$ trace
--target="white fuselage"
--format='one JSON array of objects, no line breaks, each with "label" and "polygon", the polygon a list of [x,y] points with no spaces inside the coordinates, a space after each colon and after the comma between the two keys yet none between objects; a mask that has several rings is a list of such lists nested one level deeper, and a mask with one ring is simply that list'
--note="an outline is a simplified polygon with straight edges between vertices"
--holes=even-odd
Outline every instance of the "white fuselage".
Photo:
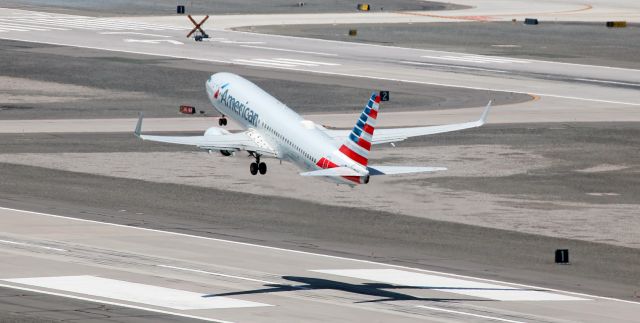
[{"label": "white fuselage", "polygon": [[329,178],[340,183],[353,184],[365,182],[365,177],[368,172],[366,168],[350,159],[338,150],[341,143],[336,142],[323,131],[321,126],[303,118],[285,105],[250,81],[230,73],[218,73],[211,76],[206,83],[206,88],[209,99],[215,109],[224,115],[232,119],[245,129],[251,130],[255,140],[261,140],[272,148],[276,153],[276,158],[288,161],[305,171],[309,171],[327,168],[327,160],[336,165],[352,168],[362,174],[362,178],[354,177],[335,177]]}]

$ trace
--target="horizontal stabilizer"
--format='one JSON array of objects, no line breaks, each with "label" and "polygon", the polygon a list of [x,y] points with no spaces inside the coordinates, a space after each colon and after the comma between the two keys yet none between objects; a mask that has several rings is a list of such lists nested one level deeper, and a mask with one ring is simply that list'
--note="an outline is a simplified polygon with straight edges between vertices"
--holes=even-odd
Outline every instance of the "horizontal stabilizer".
[{"label": "horizontal stabilizer", "polygon": [[306,176],[363,176],[366,174],[362,174],[348,167],[334,167],[336,168],[331,168],[301,173],[299,175]]},{"label": "horizontal stabilizer", "polygon": [[371,166],[367,167],[369,175],[373,176],[378,175],[389,175],[402,174],[415,173],[430,172],[443,171],[448,169],[444,167],[421,167],[399,166]]}]

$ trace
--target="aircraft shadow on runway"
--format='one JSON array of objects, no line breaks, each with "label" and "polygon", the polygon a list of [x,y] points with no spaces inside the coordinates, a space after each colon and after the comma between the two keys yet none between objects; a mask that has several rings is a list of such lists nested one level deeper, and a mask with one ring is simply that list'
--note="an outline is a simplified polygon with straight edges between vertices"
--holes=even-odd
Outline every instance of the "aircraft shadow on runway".
[{"label": "aircraft shadow on runway", "polygon": [[301,290],[314,290],[329,289],[370,296],[380,297],[380,299],[355,302],[362,303],[390,301],[415,300],[441,302],[458,301],[491,301],[487,299],[473,298],[426,298],[413,296],[398,292],[387,290],[391,289],[440,290],[450,290],[453,292],[456,290],[507,290],[511,291],[515,290],[540,291],[536,289],[488,288],[466,288],[439,286],[430,287],[406,286],[381,283],[374,283],[352,284],[333,280],[309,277],[291,276],[282,276],[283,279],[290,281],[305,284],[303,285],[271,284],[265,284],[266,288],[253,290],[203,295],[202,297],[230,296],[267,293]]}]

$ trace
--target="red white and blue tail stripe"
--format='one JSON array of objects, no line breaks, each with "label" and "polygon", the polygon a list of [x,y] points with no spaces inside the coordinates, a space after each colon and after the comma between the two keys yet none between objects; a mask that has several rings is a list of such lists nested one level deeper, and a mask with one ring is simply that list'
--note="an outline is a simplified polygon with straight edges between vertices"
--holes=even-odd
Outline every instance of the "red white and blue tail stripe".
[{"label": "red white and blue tail stripe", "polygon": [[378,93],[373,92],[368,102],[356,123],[356,124],[343,145],[338,149],[341,152],[352,160],[364,166],[368,165],[368,156],[371,149],[371,144],[379,108],[380,97]]}]

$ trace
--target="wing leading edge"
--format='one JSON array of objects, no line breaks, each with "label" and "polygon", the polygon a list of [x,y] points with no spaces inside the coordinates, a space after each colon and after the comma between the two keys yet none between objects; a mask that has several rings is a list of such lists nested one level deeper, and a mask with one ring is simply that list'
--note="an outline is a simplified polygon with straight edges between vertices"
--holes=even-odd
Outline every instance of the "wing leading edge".
[{"label": "wing leading edge", "polygon": [[[429,135],[456,131],[479,127],[485,124],[490,110],[492,101],[489,101],[482,114],[478,120],[470,122],[433,126],[417,127],[376,129],[371,144],[378,144],[402,141],[412,137]],[[335,140],[342,140],[348,136],[350,132],[349,130],[335,130],[325,129],[326,133]]]},{"label": "wing leading edge", "polygon": [[141,134],[143,116],[141,112],[134,133],[135,136],[143,140],[159,142],[194,146],[201,149],[210,150],[217,150],[238,151],[243,150],[258,153],[262,155],[274,156],[278,155],[272,150],[260,146],[248,135],[248,131],[237,133],[207,134],[200,136],[168,136],[146,135]]}]

